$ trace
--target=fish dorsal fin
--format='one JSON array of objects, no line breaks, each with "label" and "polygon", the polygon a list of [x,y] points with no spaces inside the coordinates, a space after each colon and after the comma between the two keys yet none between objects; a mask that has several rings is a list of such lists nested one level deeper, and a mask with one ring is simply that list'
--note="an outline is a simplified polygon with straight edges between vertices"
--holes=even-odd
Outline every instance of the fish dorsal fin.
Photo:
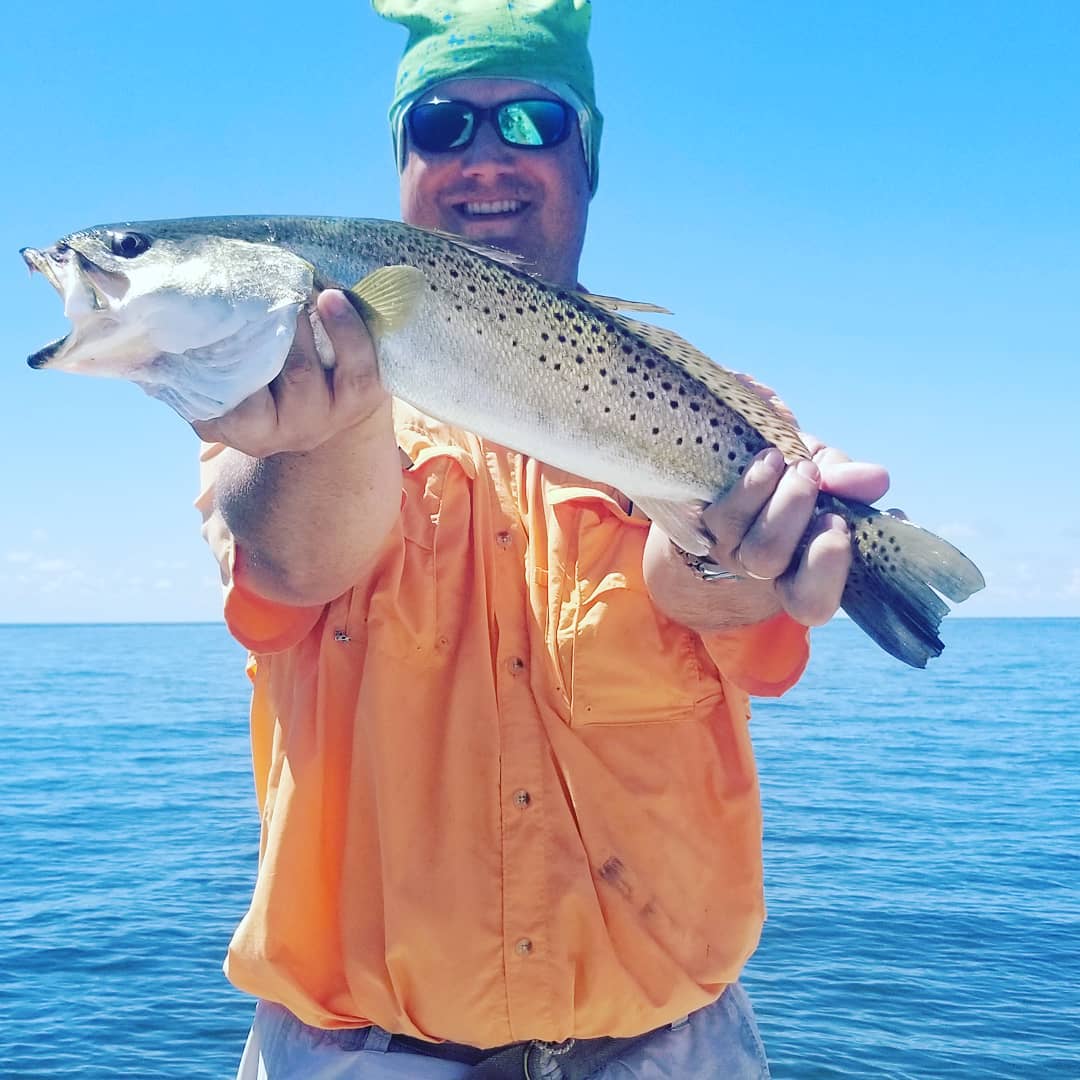
[{"label": "fish dorsal fin", "polygon": [[625,329],[643,340],[708,389],[719,401],[739,414],[766,439],[778,447],[788,460],[808,458],[810,454],[794,426],[766,401],[741,382],[735,374],[719,365],[673,331],[616,314],[611,317]]},{"label": "fish dorsal fin", "polygon": [[533,273],[530,269],[532,262],[519,254],[506,249],[487,244],[481,241],[471,240],[452,233],[437,229],[419,229],[452,244],[488,258],[512,269],[527,273]]},{"label": "fish dorsal fin", "polygon": [[578,295],[587,302],[612,314],[621,311],[632,311],[654,313],[668,315],[673,313],[669,310],[660,306],[644,302],[631,301],[606,295],[579,292]]},{"label": "fish dorsal fin", "polygon": [[350,291],[354,303],[368,328],[374,337],[378,338],[397,329],[406,324],[414,311],[427,285],[426,279],[421,271],[406,265],[380,267],[359,281]]}]

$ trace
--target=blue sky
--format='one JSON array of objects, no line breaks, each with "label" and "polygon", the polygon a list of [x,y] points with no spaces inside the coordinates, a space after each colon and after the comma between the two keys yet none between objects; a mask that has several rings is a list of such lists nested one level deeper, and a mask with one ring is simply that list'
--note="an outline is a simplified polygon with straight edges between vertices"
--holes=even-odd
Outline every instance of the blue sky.
[{"label": "blue sky", "polygon": [[[661,303],[676,312],[669,324],[721,361],[777,386],[809,430],[892,471],[894,489],[884,501],[962,546],[984,568],[990,587],[958,610],[965,615],[1080,615],[1080,516],[1075,451],[1080,385],[1080,6],[1071,2],[739,3],[595,0],[593,48],[606,131],[582,279],[592,290]],[[130,385],[28,370],[24,357],[67,329],[58,299],[41,278],[29,279],[17,253],[21,246],[44,246],[77,227],[114,220],[233,213],[302,213],[397,217],[396,182],[383,115],[404,32],[374,17],[367,4],[193,3],[175,7],[129,3],[17,5],[7,12],[0,50],[0,143],[8,148],[0,182],[0,283],[9,313],[0,326],[0,453],[7,464],[0,555],[0,621],[190,620],[220,617],[216,571],[198,534],[195,437],[177,416]]]}]

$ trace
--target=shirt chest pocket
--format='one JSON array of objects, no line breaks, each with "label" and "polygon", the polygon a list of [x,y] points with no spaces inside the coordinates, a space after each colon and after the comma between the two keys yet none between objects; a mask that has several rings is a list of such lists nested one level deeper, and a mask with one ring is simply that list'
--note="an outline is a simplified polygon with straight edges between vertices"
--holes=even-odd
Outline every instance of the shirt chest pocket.
[{"label": "shirt chest pocket", "polygon": [[656,611],[642,577],[641,562],[646,529],[628,520],[624,512],[612,500],[574,498],[554,505],[563,560],[548,562],[558,580],[549,581],[548,597],[559,606],[548,625],[555,628],[553,653],[568,691],[570,726],[684,721],[699,718],[723,696],[719,681],[702,666],[697,635]]}]

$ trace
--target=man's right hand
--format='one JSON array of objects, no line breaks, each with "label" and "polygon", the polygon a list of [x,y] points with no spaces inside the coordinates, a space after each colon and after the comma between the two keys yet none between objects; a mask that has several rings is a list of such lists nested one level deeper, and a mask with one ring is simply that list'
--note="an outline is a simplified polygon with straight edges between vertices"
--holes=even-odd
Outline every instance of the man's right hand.
[{"label": "man's right hand", "polygon": [[[255,392],[230,411],[215,420],[193,422],[192,427],[203,441],[223,443],[252,458],[265,458],[282,452],[301,453],[311,451],[341,432],[370,418],[389,398],[379,382],[375,347],[365,325],[342,291],[328,290],[319,293],[314,309],[303,309],[297,321],[297,329],[284,368],[270,384]],[[328,369],[319,358],[312,321],[319,320],[333,351],[334,363]]]},{"label": "man's right hand", "polygon": [[[379,383],[375,347],[364,324],[342,292],[327,289],[318,296],[314,312],[302,313],[285,367],[274,380],[221,418],[191,425],[205,442],[226,444],[227,449],[203,463],[203,490],[210,493],[208,530],[235,543],[234,580],[267,599],[303,606],[327,602],[355,583],[378,551],[400,511],[401,462],[394,434],[390,397]],[[320,360],[311,318],[317,316],[333,349],[334,362],[328,369]]]}]

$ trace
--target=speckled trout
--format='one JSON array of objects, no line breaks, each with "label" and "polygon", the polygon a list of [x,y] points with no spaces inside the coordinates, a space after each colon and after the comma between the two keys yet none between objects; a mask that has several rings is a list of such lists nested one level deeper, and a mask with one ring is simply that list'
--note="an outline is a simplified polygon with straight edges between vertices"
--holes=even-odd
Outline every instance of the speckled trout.
[{"label": "speckled trout", "polygon": [[[684,550],[705,557],[711,543],[700,510],[735,486],[755,455],[774,444],[789,462],[810,455],[787,418],[677,334],[633,316],[664,309],[550,285],[531,275],[516,257],[460,239],[390,221],[291,217],[240,217],[115,224],[75,232],[46,249],[22,249],[26,263],[44,274],[62,296],[72,332],[29,357],[30,366],[130,379],[192,421],[218,417],[276,376],[283,367],[299,315],[320,288],[344,284],[375,340],[381,380],[388,391],[429,415],[625,493]],[[850,526],[854,559],[841,604],[854,621],[893,656],[920,668],[944,648],[937,634],[948,599],[959,602],[985,585],[979,570],[961,552],[925,529],[865,505],[822,493],[818,510],[839,513]]]}]

